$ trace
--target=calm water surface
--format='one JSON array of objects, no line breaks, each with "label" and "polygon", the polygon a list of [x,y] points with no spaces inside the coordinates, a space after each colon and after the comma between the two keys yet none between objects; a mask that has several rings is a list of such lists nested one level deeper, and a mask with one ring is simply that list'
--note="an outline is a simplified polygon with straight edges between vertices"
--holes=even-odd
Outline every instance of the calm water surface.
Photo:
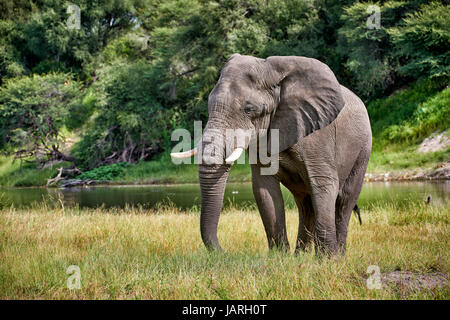
[{"label": "calm water surface", "polygon": [[[60,189],[32,188],[0,188],[0,207],[12,205],[16,207],[25,207],[45,201],[63,201],[66,206],[75,205],[82,207],[97,207],[102,205],[106,207],[123,207],[127,205],[141,205],[147,208],[151,208],[166,203],[171,203],[180,208],[189,208],[200,204],[200,189],[198,184],[185,184],[183,185],[119,186],[105,186],[82,188]],[[450,181],[442,182],[384,182],[365,183],[357,204],[363,207],[371,203],[389,203],[424,202],[427,196],[431,195],[433,203],[438,203],[450,200]],[[239,207],[254,205],[251,183],[228,183],[226,189],[224,204],[231,203]],[[293,198],[289,191],[283,188],[283,194],[287,207],[295,206]]]}]

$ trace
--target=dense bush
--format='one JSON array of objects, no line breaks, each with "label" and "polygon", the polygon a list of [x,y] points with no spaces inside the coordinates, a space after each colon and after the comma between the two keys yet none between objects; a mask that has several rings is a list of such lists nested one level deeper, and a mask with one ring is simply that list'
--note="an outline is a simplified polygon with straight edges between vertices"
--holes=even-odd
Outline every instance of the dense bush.
[{"label": "dense bush", "polygon": [[[104,0],[97,1],[83,0],[70,1],[60,0],[42,0],[31,4],[27,1],[3,0],[5,9],[11,12],[9,16],[5,15],[2,19],[15,26],[10,35],[12,48],[18,53],[18,59],[25,68],[36,73],[46,73],[50,71],[64,71],[69,70],[78,74],[85,79],[89,79],[90,74],[95,71],[99,52],[113,39],[136,26],[136,8],[142,8],[142,0],[130,0],[126,1]],[[76,4],[80,9],[80,29],[71,29],[67,27],[68,18],[72,15],[67,10],[69,4]]]},{"label": "dense bush", "polygon": [[77,177],[78,179],[85,180],[94,180],[103,181],[112,180],[123,172],[124,168],[125,168],[131,165],[125,162],[122,162],[109,165],[100,166],[92,170],[84,172]]},{"label": "dense bush", "polygon": [[[416,0],[414,1],[386,1],[382,3],[364,2],[358,2],[351,6],[345,8],[341,18],[344,24],[338,31],[338,38],[337,53],[342,56],[342,61],[349,72],[348,83],[358,93],[366,99],[384,94],[386,89],[398,87],[413,80],[429,76],[449,76],[449,48],[450,10],[448,6],[435,1],[433,2]],[[380,28],[369,29],[366,24],[367,18],[371,15],[367,11],[370,5],[379,5],[380,11]]]},{"label": "dense bush", "polygon": [[14,36],[18,32],[15,29],[15,24],[10,21],[4,21],[0,20],[0,86],[2,83],[4,78],[11,78],[23,75],[25,72],[25,68],[21,62],[20,55],[17,49],[13,44]]}]

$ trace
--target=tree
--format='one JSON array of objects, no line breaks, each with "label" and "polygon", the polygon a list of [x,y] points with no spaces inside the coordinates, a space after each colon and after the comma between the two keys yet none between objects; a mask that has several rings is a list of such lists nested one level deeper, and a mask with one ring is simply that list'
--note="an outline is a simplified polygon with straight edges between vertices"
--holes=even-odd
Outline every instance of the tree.
[{"label": "tree", "polygon": [[[427,6],[428,14],[422,14],[420,19],[414,13],[419,10],[420,6],[428,2],[424,0],[414,0],[412,1],[359,2],[345,8],[341,18],[344,24],[338,31],[338,43],[336,51],[342,58],[345,65],[350,87],[366,99],[375,97],[418,78],[418,74],[410,74],[411,69],[405,69],[405,62],[414,60],[413,56],[420,55],[430,63],[440,62],[445,64],[445,56],[437,61],[433,57],[438,53],[448,52],[448,38],[442,34],[447,33],[445,28],[448,24],[448,6],[440,5],[433,5]],[[380,28],[368,28],[366,22],[371,13],[367,11],[370,5],[380,7]],[[425,48],[437,39],[436,45],[440,46],[439,51],[432,52]],[[424,28],[428,31],[422,35],[418,35],[420,28]],[[433,28],[430,23],[436,17]],[[416,47],[411,45],[416,42]],[[415,50],[421,48],[416,53]]]},{"label": "tree", "polygon": [[[142,9],[146,2],[142,0],[129,0],[125,1],[107,0],[94,1],[84,0],[74,0],[69,3],[62,0],[44,0],[34,3],[34,8],[26,20],[22,19],[18,20],[11,18],[14,23],[15,36],[10,43],[20,53],[24,68],[40,74],[52,71],[74,72],[81,74],[83,79],[89,78],[98,61],[97,56],[109,42],[130,30],[137,25],[136,11]],[[80,28],[67,28],[67,21],[73,13],[67,12],[69,4],[78,6],[80,10]],[[21,7],[17,6],[9,10],[13,12]],[[24,15],[26,7],[17,14]]]},{"label": "tree", "polygon": [[0,147],[14,154],[16,158],[23,158],[36,157],[37,162],[44,163],[50,160],[58,160],[73,161],[74,159],[61,151],[64,141],[64,137],[61,132],[69,120],[72,111],[83,108],[81,101],[81,84],[71,78],[71,74],[52,73],[44,76],[35,75],[27,77],[9,79],[0,90]]},{"label": "tree", "polygon": [[162,105],[168,98],[165,92],[161,90],[159,84],[164,83],[163,73],[152,65],[142,61],[131,63],[122,61],[120,64],[116,59],[114,66],[106,66],[99,74],[99,80],[94,84],[99,93],[104,95],[99,99],[104,103],[97,105],[97,110],[89,125],[89,129],[80,142],[75,148],[73,153],[77,158],[77,164],[84,169],[91,169],[99,165],[126,162],[131,163],[146,159],[155,154],[169,147],[170,132],[174,129],[172,119],[177,117],[177,109],[165,109]]},{"label": "tree", "polygon": [[408,13],[399,25],[388,30],[389,35],[391,36],[394,49],[393,55],[404,62],[396,68],[400,75],[412,77],[414,79],[427,76],[436,77],[448,77],[450,70],[450,6],[437,2],[433,2],[421,6],[419,11]]}]

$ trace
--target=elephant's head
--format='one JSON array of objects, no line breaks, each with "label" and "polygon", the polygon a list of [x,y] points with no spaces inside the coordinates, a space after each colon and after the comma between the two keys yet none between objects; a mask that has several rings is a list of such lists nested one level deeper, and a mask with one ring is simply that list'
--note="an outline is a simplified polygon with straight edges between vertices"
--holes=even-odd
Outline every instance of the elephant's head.
[{"label": "elephant's head", "polygon": [[[223,68],[219,80],[210,94],[208,103],[209,119],[204,131],[201,148],[208,157],[204,156],[198,171],[202,197],[201,220],[201,233],[203,241],[208,248],[220,248],[217,238],[217,227],[223,199],[225,186],[230,168],[230,162],[237,159],[244,149],[248,147],[248,141],[237,146],[235,139],[227,139],[225,133],[227,129],[262,130],[260,129],[279,129],[279,152],[284,151],[312,132],[328,125],[335,119],[344,105],[339,84],[331,70],[324,64],[317,60],[303,57],[271,57],[264,59],[234,54]],[[193,156],[196,151],[184,152],[181,156]],[[211,153],[215,161],[211,161]]]}]

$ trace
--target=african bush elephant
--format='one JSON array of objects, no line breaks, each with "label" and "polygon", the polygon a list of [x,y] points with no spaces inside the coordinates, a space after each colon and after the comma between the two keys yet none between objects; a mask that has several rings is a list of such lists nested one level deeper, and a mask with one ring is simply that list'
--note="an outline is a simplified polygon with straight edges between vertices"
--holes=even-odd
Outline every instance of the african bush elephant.
[{"label": "african bush elephant", "polygon": [[[345,253],[347,232],[350,217],[360,193],[371,150],[372,138],[368,114],[362,101],[348,89],[340,85],[329,67],[315,59],[295,56],[275,56],[265,59],[233,54],[222,70],[219,80],[210,94],[208,103],[209,117],[203,136],[214,131],[213,136],[228,129],[263,130],[269,131],[279,129],[279,168],[277,173],[272,175],[261,175],[261,162],[251,164],[253,191],[267,236],[269,248],[289,248],[286,230],[284,205],[280,185],[280,181],[293,195],[299,210],[299,226],[296,252],[303,250],[314,240],[317,254]],[[217,237],[217,229],[226,182],[232,161],[236,159],[249,144],[239,146],[223,137],[226,144],[234,144],[234,151],[230,153],[223,145],[216,145],[215,149],[222,160],[220,164],[209,164],[205,161],[199,165],[198,172],[202,198],[201,215],[201,234],[204,244],[209,248],[220,249]],[[172,154],[175,158],[196,155],[196,149],[182,154]],[[199,146],[204,150],[208,143],[214,144],[216,139],[203,139]]]}]

